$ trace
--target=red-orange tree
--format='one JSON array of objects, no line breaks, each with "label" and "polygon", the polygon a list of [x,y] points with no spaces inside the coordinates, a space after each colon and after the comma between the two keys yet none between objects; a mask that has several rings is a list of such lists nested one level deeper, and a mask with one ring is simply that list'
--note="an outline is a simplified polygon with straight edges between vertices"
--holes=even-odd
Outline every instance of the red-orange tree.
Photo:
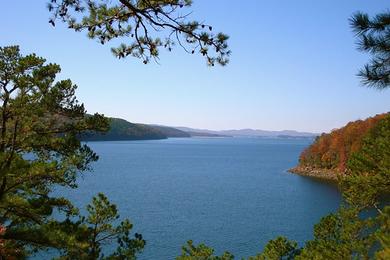
[{"label": "red-orange tree", "polygon": [[372,117],[365,120],[360,120],[348,123],[345,127],[334,130],[328,134],[323,134],[316,139],[314,143],[302,152],[299,162],[301,166],[322,169],[330,169],[341,173],[345,172],[348,160],[353,153],[359,151],[362,145],[362,141],[369,131],[371,129],[380,121],[386,117],[386,114],[383,114]]}]

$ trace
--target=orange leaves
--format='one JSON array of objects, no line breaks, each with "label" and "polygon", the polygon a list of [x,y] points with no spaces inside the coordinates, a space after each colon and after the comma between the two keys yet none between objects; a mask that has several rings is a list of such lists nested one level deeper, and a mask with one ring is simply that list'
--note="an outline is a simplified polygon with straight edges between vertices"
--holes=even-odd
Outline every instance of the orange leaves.
[{"label": "orange leaves", "polygon": [[364,120],[360,120],[348,123],[345,127],[334,130],[328,134],[323,134],[309,147],[303,151],[300,157],[300,165],[305,166],[309,166],[315,168],[320,168],[331,169],[340,172],[344,172],[346,169],[346,164],[351,154],[358,151],[361,147],[362,141],[370,129],[378,122],[385,117],[386,114],[381,114]]}]

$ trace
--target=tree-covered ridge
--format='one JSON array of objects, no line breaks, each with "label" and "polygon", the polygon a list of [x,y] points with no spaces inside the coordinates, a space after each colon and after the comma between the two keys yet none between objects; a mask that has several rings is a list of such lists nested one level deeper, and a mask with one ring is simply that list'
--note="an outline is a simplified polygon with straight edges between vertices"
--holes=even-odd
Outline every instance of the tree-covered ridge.
[{"label": "tree-covered ridge", "polygon": [[172,137],[192,137],[188,133],[175,128],[163,126],[151,125],[144,124],[132,123],[120,118],[109,118],[109,130],[106,132],[86,132],[81,135],[81,140],[86,141],[112,141],[135,140],[153,140],[166,139]]},{"label": "tree-covered ridge", "polygon": [[323,134],[315,139],[314,143],[303,151],[299,159],[299,164],[298,168],[333,170],[336,173],[344,173],[347,168],[347,163],[352,154],[359,151],[362,146],[362,142],[370,130],[388,115],[390,113],[386,113],[371,117],[365,120],[360,120],[348,123],[347,125],[339,129],[333,130],[331,133]]},{"label": "tree-covered ridge", "polygon": [[115,118],[110,118],[110,125],[109,129],[106,133],[88,132],[81,135],[81,140],[86,141],[96,141],[133,140],[145,140],[164,139],[168,138],[163,133],[151,127],[146,125],[138,124],[131,123],[123,119]]}]

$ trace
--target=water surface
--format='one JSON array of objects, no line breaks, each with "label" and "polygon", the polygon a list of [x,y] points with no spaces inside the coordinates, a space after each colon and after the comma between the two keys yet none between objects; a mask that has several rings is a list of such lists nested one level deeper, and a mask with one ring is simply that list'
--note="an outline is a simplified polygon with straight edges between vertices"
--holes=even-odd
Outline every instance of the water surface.
[{"label": "water surface", "polygon": [[134,231],[142,233],[147,242],[144,252],[140,255],[140,259],[173,259],[180,254],[181,246],[191,239],[197,243],[202,241],[215,248],[217,253],[228,250],[238,258],[254,255],[262,250],[267,241],[279,235],[283,235],[302,243],[312,237],[312,226],[324,215],[337,209],[340,201],[340,195],[336,187],[319,181],[287,173],[286,170],[296,165],[299,154],[312,141],[303,139],[298,140],[249,138],[186,138],[148,141],[89,142],[89,146],[100,156],[100,160],[93,164],[94,172],[86,174],[79,182],[79,189],[70,192],[69,197],[76,200],[78,205],[86,205],[97,192],[103,192],[118,205],[122,218],[129,218],[134,224]]}]

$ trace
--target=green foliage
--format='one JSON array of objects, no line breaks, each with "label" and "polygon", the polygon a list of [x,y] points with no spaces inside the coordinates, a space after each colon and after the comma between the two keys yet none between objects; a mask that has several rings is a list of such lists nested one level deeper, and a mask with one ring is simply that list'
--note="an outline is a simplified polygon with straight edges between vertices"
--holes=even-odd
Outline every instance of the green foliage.
[{"label": "green foliage", "polygon": [[228,252],[224,252],[221,256],[215,256],[214,253],[214,249],[213,249],[209,247],[204,244],[201,244],[197,246],[193,244],[193,240],[192,242],[191,240],[187,242],[187,245],[182,247],[182,254],[178,257],[175,259],[180,260],[233,260],[234,256]]},{"label": "green foliage", "polygon": [[293,259],[300,252],[295,241],[290,241],[284,237],[279,237],[274,240],[269,241],[265,247],[262,253],[253,257],[249,257],[248,260],[266,260]]},{"label": "green foliage", "polygon": [[[1,257],[11,257],[24,258],[37,251],[52,248],[59,249],[64,257],[74,252],[84,252],[88,247],[90,251],[91,236],[97,232],[89,227],[94,224],[99,227],[98,233],[118,238],[121,242],[116,255],[132,254],[140,248],[140,238],[136,243],[127,237],[131,226],[127,221],[115,228],[108,223],[116,216],[116,208],[109,204],[105,197],[100,195],[89,208],[91,217],[86,220],[72,221],[78,217],[78,211],[67,198],[54,195],[52,191],[57,187],[76,188],[76,178],[84,171],[89,170],[90,163],[97,160],[98,156],[87,146],[80,143],[77,137],[85,131],[107,131],[109,121],[101,115],[86,116],[84,106],[77,101],[75,95],[76,86],[69,80],[56,81],[56,75],[61,71],[57,64],[46,64],[45,59],[38,57],[34,54],[25,56],[21,55],[18,46],[0,48],[0,180],[0,229]],[[101,244],[97,242],[94,250],[70,259],[95,259]],[[58,221],[51,216],[55,210],[63,217],[64,221]],[[98,222],[92,216],[98,216]]]},{"label": "green foliage", "polygon": [[[63,226],[63,232],[67,234],[73,234],[73,239],[77,242],[72,244],[62,252],[65,254],[58,259],[135,259],[137,253],[143,249],[145,242],[140,234],[135,233],[135,238],[131,239],[129,235],[133,225],[127,219],[122,221],[116,227],[113,223],[118,221],[119,215],[116,206],[110,203],[106,197],[101,192],[93,198],[92,203],[87,206],[88,217],[80,217],[76,227],[71,230],[69,228],[69,224]],[[113,253],[108,250],[104,250],[104,245],[109,245],[109,248],[114,248]],[[112,247],[116,241],[117,248]],[[70,243],[65,241],[68,245]]]},{"label": "green foliage", "polygon": [[375,256],[378,259],[384,260],[386,259],[390,259],[390,206],[386,206],[381,213],[377,218],[379,227],[375,234],[381,246],[381,248],[376,251]]},{"label": "green foliage", "polygon": [[297,259],[349,259],[353,257],[359,259],[367,259],[369,256],[369,252],[374,249],[374,244],[377,242],[374,231],[375,223],[373,219],[369,218],[364,219],[359,216],[359,211],[354,208],[341,208],[337,213],[326,216],[314,227],[314,239],[308,242],[302,250]]},{"label": "green foliage", "polygon": [[361,51],[370,53],[373,56],[371,60],[358,74],[362,79],[363,84],[372,87],[379,89],[384,89],[390,87],[390,11],[388,10],[371,18],[367,14],[359,12],[354,15],[350,20],[351,25],[358,39],[358,46]]},{"label": "green foliage", "polygon": [[[300,249],[297,247],[297,243],[294,241],[290,241],[283,237],[278,237],[277,239],[269,241],[265,247],[262,253],[252,257],[249,257],[248,260],[267,260],[292,259],[300,253]],[[194,245],[190,239],[182,249],[182,254],[175,259],[180,260],[233,260],[234,256],[229,252],[225,252],[219,256],[215,256],[214,251],[211,247],[209,247],[204,244]]]},{"label": "green foliage", "polygon": [[150,125],[142,124],[131,123],[123,119],[117,118],[109,118],[110,123],[109,130],[103,133],[93,132],[87,132],[80,136],[81,140],[86,141],[102,141],[125,140],[146,140],[165,139],[171,137],[190,137],[192,136],[188,133],[175,128],[163,126]]},{"label": "green foliage", "polygon": [[91,132],[87,132],[80,136],[81,140],[88,141],[98,141],[105,140],[103,141],[118,140],[143,140],[162,139],[166,139],[167,137],[165,134],[151,126],[141,124],[137,124],[131,123],[125,120],[117,118],[109,118],[110,126],[108,131],[103,133]]},{"label": "green foliage", "polygon": [[362,148],[357,152],[352,155],[348,162],[348,177],[341,182],[344,192],[344,196],[349,203],[357,206],[363,208],[375,206],[378,202],[380,196],[390,191],[390,113],[383,120],[379,121],[377,125],[371,130],[363,142]]},{"label": "green foliage", "polygon": [[87,31],[88,37],[98,40],[102,45],[114,39],[123,39],[127,41],[111,51],[120,59],[130,55],[142,59],[146,65],[151,59],[158,60],[160,48],[164,48],[171,52],[174,45],[178,44],[188,53],[198,53],[205,57],[208,64],[212,66],[216,63],[224,66],[229,62],[230,51],[227,44],[228,36],[222,33],[212,34],[213,27],[200,22],[188,20],[189,14],[182,14],[180,9],[192,6],[192,0],[138,0],[134,1],[128,0],[105,1],[91,0],[51,0],[48,4],[48,9],[53,15],[49,22],[54,26],[57,20],[67,23],[68,27],[76,31]]},{"label": "green foliage", "polygon": [[390,190],[390,115],[388,114],[371,128],[363,140],[360,149],[351,155],[347,163],[347,175],[341,179],[341,186],[347,205],[334,214],[329,215],[323,218],[320,223],[315,226],[315,239],[308,242],[297,259],[327,259],[331,258],[342,259],[348,259],[352,257],[359,259],[367,259],[373,256],[373,254],[377,255],[379,259],[386,259],[389,255],[390,219],[390,210],[387,194]]}]

